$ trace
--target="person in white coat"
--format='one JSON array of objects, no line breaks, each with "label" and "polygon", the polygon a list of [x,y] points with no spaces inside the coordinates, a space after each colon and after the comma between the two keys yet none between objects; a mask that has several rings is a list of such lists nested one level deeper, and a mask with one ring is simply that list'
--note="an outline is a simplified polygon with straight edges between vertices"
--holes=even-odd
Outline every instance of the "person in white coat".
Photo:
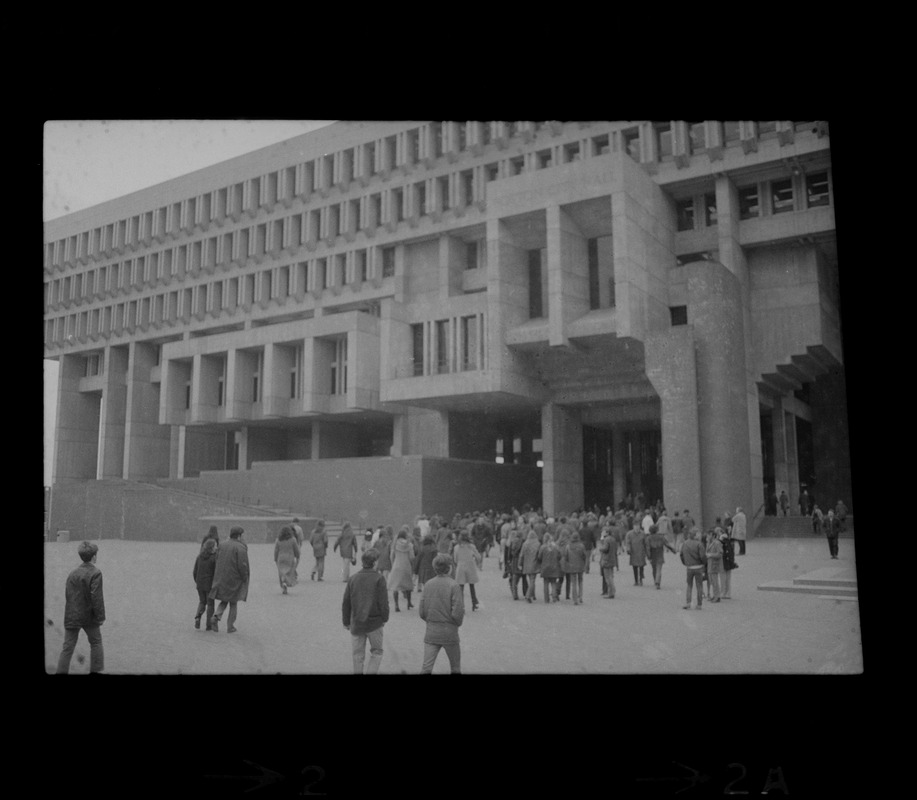
[{"label": "person in white coat", "polygon": [[739,545],[739,550],[738,555],[745,555],[745,551],[747,524],[747,519],[742,507],[737,507],[736,512],[732,519],[733,526],[732,527],[731,536]]}]

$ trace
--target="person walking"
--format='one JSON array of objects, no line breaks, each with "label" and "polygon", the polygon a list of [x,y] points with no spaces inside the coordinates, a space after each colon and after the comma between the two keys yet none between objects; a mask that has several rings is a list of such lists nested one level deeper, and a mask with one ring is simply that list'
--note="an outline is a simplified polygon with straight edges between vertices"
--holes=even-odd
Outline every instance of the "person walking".
[{"label": "person walking", "polygon": [[300,524],[300,521],[298,517],[294,517],[291,524],[292,532],[301,551],[303,545],[304,537],[304,531]]},{"label": "person walking", "polygon": [[738,566],[735,557],[735,541],[728,531],[724,531],[720,538],[723,551],[721,582],[721,599],[731,599],[731,579],[732,571]]},{"label": "person walking", "polygon": [[673,547],[678,551],[681,545],[684,541],[684,523],[677,510],[671,521],[673,543]]},{"label": "person walking", "polygon": [[835,514],[834,510],[829,509],[828,513],[823,522],[822,526],[828,541],[830,555],[832,559],[838,559],[838,543],[839,533],[842,529],[838,518]]},{"label": "person walking", "polygon": [[206,538],[203,543],[201,551],[196,558],[192,573],[198,594],[199,602],[197,611],[194,620],[195,629],[200,629],[201,617],[206,609],[207,613],[206,624],[206,631],[212,631],[212,619],[214,612],[214,600],[208,597],[212,586],[216,563],[217,545],[214,539]]},{"label": "person walking", "polygon": [[101,673],[104,669],[104,651],[100,627],[106,621],[102,574],[96,566],[98,546],[88,541],[83,541],[77,549],[82,564],[69,573],[65,584],[64,641],[57,668],[57,674],[68,674],[71,660],[81,630],[85,631],[90,647],[90,674]]},{"label": "person walking", "polygon": [[207,541],[213,540],[217,549],[219,546],[219,537],[218,530],[216,525],[211,525],[208,532],[202,540],[200,552],[203,552],[205,546]]},{"label": "person walking", "polygon": [[604,583],[603,598],[611,599],[615,598],[614,572],[617,565],[617,543],[611,528],[606,527],[602,534],[598,547],[600,558],[600,567],[603,575]]},{"label": "person walking", "polygon": [[706,562],[706,556],[705,549],[696,538],[696,529],[692,527],[685,530],[685,540],[680,551],[681,562],[685,565],[687,583],[685,604],[682,608],[691,609],[692,588],[696,588],[696,607],[699,611],[702,607],[703,595],[703,575]]},{"label": "person walking", "polygon": [[708,533],[708,538],[706,548],[709,599],[714,603],[720,602],[720,589],[719,578],[722,572],[723,560],[723,548],[719,538],[719,533],[722,529],[718,527]]},{"label": "person walking", "polygon": [[350,575],[350,567],[356,564],[356,536],[349,521],[345,521],[342,526],[341,532],[333,547],[333,551],[339,551],[342,561],[342,578],[344,582],[348,582]]},{"label": "person walking", "polygon": [[435,571],[433,567],[433,562],[438,553],[432,532],[428,533],[422,539],[419,552],[415,560],[414,572],[417,582],[417,591],[422,592],[424,585],[436,575]]},{"label": "person walking", "polygon": [[447,555],[437,553],[432,561],[434,577],[424,583],[424,591],[419,602],[419,616],[426,624],[424,640],[424,657],[420,674],[431,674],[440,649],[444,649],[449,661],[451,674],[461,674],[461,653],[459,633],[458,629],[462,624],[465,612],[463,593],[458,583],[448,575],[452,566],[452,559]]},{"label": "person walking", "polygon": [[822,527],[824,516],[821,510],[817,504],[813,505],[812,520],[813,535],[820,536],[822,532]]},{"label": "person walking", "polygon": [[394,532],[392,526],[388,525],[383,528],[374,546],[378,554],[378,560],[376,563],[376,570],[387,580],[392,567],[392,557],[391,548],[394,543]]},{"label": "person walking", "polygon": [[739,549],[739,555],[745,555],[745,550],[747,530],[747,519],[742,507],[737,507],[735,513],[732,518],[732,526],[731,537],[738,543]]},{"label": "person walking", "polygon": [[664,506],[660,511],[656,524],[658,532],[663,536],[673,552],[675,552],[675,542],[673,536],[671,521],[666,512]]},{"label": "person walking", "polygon": [[414,547],[409,537],[410,531],[407,525],[401,527],[394,542],[391,547],[391,558],[392,568],[387,580],[387,586],[392,595],[396,612],[400,612],[398,593],[401,592],[406,598],[408,611],[413,608],[412,599],[414,555]]},{"label": "person walking", "polygon": [[234,526],[230,531],[230,539],[219,548],[213,583],[209,598],[221,601],[212,619],[213,632],[219,631],[219,623],[228,603],[229,609],[227,632],[233,633],[237,630],[234,625],[237,615],[237,605],[239,601],[246,601],[250,574],[250,568],[246,543],[242,539],[244,528]]},{"label": "person walking", "polygon": [[787,494],[785,490],[781,490],[779,498],[779,504],[782,511],[784,517],[788,516],[789,499]]},{"label": "person walking", "polygon": [[586,562],[585,573],[589,575],[592,555],[597,543],[598,535],[598,521],[595,515],[591,513],[587,515],[585,523],[580,531],[580,538],[586,552],[587,559]]},{"label": "person walking", "polygon": [[543,542],[539,550],[538,556],[542,578],[544,583],[544,603],[559,602],[559,582],[563,573],[561,567],[561,552],[550,533],[545,532]]},{"label": "person walking", "polygon": [[654,524],[650,528],[650,532],[645,541],[645,547],[647,555],[651,565],[654,583],[657,590],[661,588],[662,569],[664,562],[664,552],[666,548],[675,554],[675,549],[671,546],[665,536],[658,530],[658,526]]},{"label": "person walking", "polygon": [[536,579],[539,572],[539,562],[538,558],[540,547],[535,530],[530,530],[519,552],[519,568],[528,581],[528,586],[525,595],[526,602],[531,603],[535,599],[536,589]]},{"label": "person walking", "polygon": [[635,586],[642,586],[644,579],[644,570],[646,562],[646,554],[645,543],[646,535],[643,531],[640,524],[635,521],[634,526],[628,533],[625,538],[625,548],[629,556],[629,562],[633,570]]},{"label": "person walking", "polygon": [[311,575],[311,580],[315,580],[317,575],[317,581],[323,581],[324,565],[328,542],[328,537],[323,520],[319,520],[310,537],[310,543],[312,547],[315,561]]},{"label": "person walking", "polygon": [[455,580],[459,586],[464,597],[464,584],[469,584],[473,612],[479,608],[479,602],[476,595],[475,585],[479,579],[477,570],[482,561],[482,556],[472,543],[470,534],[464,530],[459,536],[459,542],[454,548],[452,556],[455,567]]},{"label": "person walking", "polygon": [[583,574],[586,564],[586,553],[578,532],[572,532],[568,546],[564,549],[561,564],[563,572],[569,575],[572,591],[574,605],[583,605]]},{"label": "person walking", "polygon": [[528,592],[528,582],[519,562],[519,555],[523,545],[524,541],[522,530],[517,527],[512,531],[510,541],[506,553],[506,565],[509,575],[509,581],[512,595],[514,600],[520,599],[518,589],[520,577],[522,581],[523,596],[527,596]]},{"label": "person walking", "polygon": [[274,558],[277,567],[279,581],[283,594],[287,594],[287,588],[296,585],[298,578],[296,568],[299,562],[301,552],[294,533],[292,526],[283,526],[275,543]]},{"label": "person walking", "polygon": [[384,577],[374,569],[379,555],[375,548],[369,548],[361,556],[362,569],[350,577],[345,587],[342,605],[343,626],[351,633],[353,666],[354,674],[363,675],[367,641],[370,648],[370,657],[366,670],[367,674],[378,674],[383,654],[383,627],[389,618],[388,594]]}]

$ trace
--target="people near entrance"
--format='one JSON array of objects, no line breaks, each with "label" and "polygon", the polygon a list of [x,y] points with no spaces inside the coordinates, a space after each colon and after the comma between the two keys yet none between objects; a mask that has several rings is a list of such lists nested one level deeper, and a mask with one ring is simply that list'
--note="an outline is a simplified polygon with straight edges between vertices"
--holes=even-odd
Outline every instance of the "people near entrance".
[{"label": "people near entrance", "polygon": [[419,605],[419,616],[426,624],[424,639],[424,657],[420,674],[431,674],[437,657],[441,649],[445,650],[449,662],[451,674],[461,674],[461,654],[459,628],[463,623],[465,611],[463,593],[457,582],[449,576],[452,564],[451,558],[444,554],[437,554],[432,562],[434,577],[427,581]]},{"label": "people near entrance", "polygon": [[220,620],[228,604],[229,614],[227,622],[227,632],[232,633],[236,632],[235,623],[237,616],[237,606],[238,602],[247,600],[250,571],[247,546],[242,539],[244,532],[242,527],[233,527],[230,531],[230,539],[219,548],[213,583],[209,598],[221,601],[212,619],[212,630],[218,633]]},{"label": "people near entrance", "polygon": [[812,526],[813,534],[817,536],[821,535],[824,516],[819,506],[816,503],[813,507],[812,518]]},{"label": "people near entrance", "polygon": [[683,531],[686,537],[688,531],[691,529],[696,527],[696,523],[690,513],[689,509],[684,509],[682,520],[683,524]]},{"label": "people near entrance", "polygon": [[392,567],[387,582],[388,590],[391,591],[396,612],[400,612],[399,600],[398,595],[400,591],[406,599],[408,611],[413,608],[412,599],[413,581],[414,547],[410,539],[408,526],[402,526],[391,548],[391,559]]},{"label": "people near entrance", "polygon": [[298,577],[296,568],[299,562],[301,552],[294,533],[292,526],[283,526],[275,543],[274,558],[277,567],[279,581],[283,594],[287,594],[288,587],[295,586],[298,581]]},{"label": "people near entrance", "polygon": [[644,534],[648,534],[651,526],[654,524],[654,519],[651,511],[647,509],[641,520],[641,527],[644,533]]},{"label": "people near entrance", "polygon": [[84,540],[77,550],[82,563],[69,574],[65,584],[64,641],[57,668],[57,674],[67,674],[81,629],[85,632],[90,646],[90,674],[101,673],[104,669],[104,652],[100,628],[105,619],[102,573],[96,566],[98,545]]},{"label": "people near entrance", "polygon": [[506,552],[506,569],[508,573],[511,592],[514,600],[520,599],[518,590],[520,578],[522,582],[523,596],[528,595],[528,580],[523,571],[519,561],[519,554],[522,548],[524,541],[522,530],[517,528],[512,531],[510,540]]},{"label": "people near entrance", "polygon": [[350,575],[350,567],[356,565],[356,536],[349,521],[345,521],[342,526],[341,532],[334,545],[333,550],[338,551],[342,559],[342,578],[344,582],[348,582]]},{"label": "people near entrance", "polygon": [[519,553],[519,565],[528,582],[528,586],[525,596],[526,602],[531,603],[536,598],[536,579],[540,569],[539,558],[540,546],[537,535],[534,530],[530,529]]},{"label": "people near entrance", "polygon": [[544,584],[544,603],[559,602],[559,593],[560,581],[563,574],[561,564],[562,554],[551,534],[546,532],[538,554],[538,559],[540,563],[540,569]]},{"label": "people near entrance", "polygon": [[617,555],[618,545],[611,527],[607,527],[603,530],[598,547],[599,555],[599,562],[603,578],[603,587],[602,598],[613,599],[615,595],[614,572],[617,565]]},{"label": "people near entrance", "polygon": [[745,555],[747,528],[747,519],[742,507],[737,507],[735,513],[732,518],[732,526],[731,537],[738,543],[739,549],[739,555]]},{"label": "people near entrance", "polygon": [[658,531],[665,539],[669,544],[674,553],[675,544],[671,521],[668,516],[665,508],[661,507],[657,517],[656,524]]},{"label": "people near entrance", "polygon": [[800,514],[803,516],[808,516],[810,512],[810,508],[809,504],[810,500],[808,490],[803,486],[798,502],[799,504]]},{"label": "people near entrance", "polygon": [[696,588],[696,607],[699,611],[702,607],[703,595],[703,578],[706,565],[706,550],[696,537],[696,531],[693,527],[685,530],[685,540],[680,551],[681,562],[686,566],[686,597],[684,609],[691,609],[692,590]]},{"label": "people near entrance", "polygon": [[438,553],[433,534],[429,533],[422,538],[419,551],[415,559],[414,572],[416,579],[416,588],[418,592],[422,592],[425,584],[435,576],[435,572],[433,566],[433,562]]},{"label": "people near entrance", "polygon": [[571,536],[569,544],[563,551],[561,562],[562,571],[568,576],[571,584],[574,605],[583,605],[583,577],[586,561],[586,552],[580,539],[579,533],[574,531]]},{"label": "people near entrance", "polygon": [[826,517],[823,522],[823,529],[827,538],[829,547],[829,552],[832,559],[838,559],[838,540],[841,529],[840,522],[834,511],[829,509]]},{"label": "people near entrance", "polygon": [[211,525],[201,544],[201,553],[209,540],[213,540],[217,550],[219,546],[219,537],[218,530],[216,525]]},{"label": "people near entrance", "polygon": [[839,525],[838,532],[843,533],[846,529],[846,521],[848,513],[848,509],[842,500],[839,499],[834,510],[834,513]]},{"label": "people near entrance", "polygon": [[579,532],[582,543],[586,553],[586,560],[585,573],[589,575],[592,555],[596,545],[598,536],[598,520],[595,514],[590,513],[586,517],[586,521]]},{"label": "people near entrance", "polygon": [[377,674],[383,655],[383,627],[389,618],[388,596],[385,578],[374,569],[379,555],[375,548],[369,548],[361,555],[362,569],[350,577],[345,587],[342,605],[343,626],[351,633],[353,668],[354,674],[363,675],[366,658],[366,644],[370,646],[370,657],[366,669],[366,674]]},{"label": "people near entrance", "polygon": [[706,544],[707,571],[708,581],[708,599],[714,603],[720,602],[720,583],[719,579],[722,572],[723,560],[723,547],[718,535],[723,531],[720,525],[721,520],[717,517],[717,524],[714,529],[708,532]]},{"label": "people near entrance", "polygon": [[664,552],[666,548],[673,553],[677,552],[659,530],[657,525],[652,525],[645,541],[645,547],[648,559],[651,565],[655,587],[657,590],[661,588],[662,570],[664,562]]},{"label": "people near entrance", "polygon": [[633,569],[635,586],[642,586],[644,578],[644,569],[646,562],[646,554],[645,543],[646,535],[639,523],[635,521],[634,526],[628,533],[625,538],[625,549],[629,556],[629,563]]},{"label": "people near entrance", "polygon": [[394,532],[392,526],[388,525],[383,527],[381,532],[374,546],[378,555],[378,560],[375,566],[376,570],[387,580],[392,567],[391,549],[394,539]]},{"label": "people near entrance", "polygon": [[298,517],[294,517],[291,525],[293,534],[296,540],[298,547],[302,549],[304,538],[304,531],[300,524],[300,521]]},{"label": "people near entrance", "polygon": [[783,516],[788,516],[789,499],[787,494],[785,490],[781,490],[779,498],[779,503]]},{"label": "people near entrance", "polygon": [[482,556],[472,542],[469,532],[462,532],[459,536],[459,540],[453,550],[452,556],[455,567],[455,579],[464,595],[464,585],[468,583],[472,604],[472,611],[476,611],[479,607],[479,602],[476,594],[475,585],[479,580],[477,569],[482,565]]},{"label": "people near entrance", "polygon": [[212,586],[216,563],[217,544],[214,539],[206,538],[203,543],[201,551],[195,561],[192,574],[198,594],[199,602],[197,611],[194,620],[195,629],[200,629],[201,619],[205,609],[207,613],[206,622],[206,631],[213,631],[212,620],[214,612],[214,600],[208,597]]},{"label": "people near entrance", "polygon": [[328,542],[328,537],[323,520],[319,520],[310,537],[310,543],[313,549],[314,565],[311,574],[311,580],[323,581],[324,565]]},{"label": "people near entrance", "polygon": [[732,572],[737,566],[735,558],[735,541],[728,530],[724,530],[720,537],[723,554],[722,558],[721,591],[720,595],[722,599],[731,599],[731,582]]}]

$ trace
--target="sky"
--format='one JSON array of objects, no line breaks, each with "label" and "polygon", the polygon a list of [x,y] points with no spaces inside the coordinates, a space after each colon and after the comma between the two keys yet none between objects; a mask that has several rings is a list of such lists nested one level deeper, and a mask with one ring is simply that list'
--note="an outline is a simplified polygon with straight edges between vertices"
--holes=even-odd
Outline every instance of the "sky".
[{"label": "sky", "polygon": [[[302,134],[334,122],[328,120],[63,120],[45,122],[43,133],[43,219],[50,220],[162,182],[187,173]],[[53,453],[57,383],[57,362],[44,360],[44,485],[51,484],[51,457]]]}]

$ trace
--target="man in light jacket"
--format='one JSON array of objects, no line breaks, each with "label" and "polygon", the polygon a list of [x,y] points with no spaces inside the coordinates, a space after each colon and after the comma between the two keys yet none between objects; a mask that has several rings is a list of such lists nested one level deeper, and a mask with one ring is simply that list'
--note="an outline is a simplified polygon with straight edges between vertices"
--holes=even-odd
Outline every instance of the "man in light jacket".
[{"label": "man in light jacket", "polygon": [[100,628],[105,619],[102,573],[96,566],[98,546],[85,540],[79,545],[78,552],[82,563],[69,574],[65,586],[65,600],[64,623],[65,639],[58,663],[57,674],[67,674],[80,630],[84,630],[90,645],[90,673],[101,673],[104,668],[104,653]]},{"label": "man in light jacket", "polygon": [[747,519],[742,507],[737,507],[735,515],[732,518],[733,525],[731,535],[739,544],[739,555],[745,555],[745,550],[747,523]]},{"label": "man in light jacket", "polygon": [[433,559],[433,568],[436,574],[434,578],[425,583],[419,606],[419,617],[426,622],[424,642],[424,659],[421,669],[421,674],[431,674],[440,649],[445,649],[450,665],[451,674],[461,674],[461,655],[458,629],[463,622],[465,611],[461,588],[456,581],[449,576],[452,564],[451,556],[440,554]]},{"label": "man in light jacket", "polygon": [[687,589],[684,609],[691,609],[692,587],[696,585],[697,597],[697,603],[696,607],[699,611],[702,607],[704,567],[706,563],[706,554],[704,546],[696,539],[696,528],[685,528],[685,540],[680,551],[682,563],[686,566]]}]

